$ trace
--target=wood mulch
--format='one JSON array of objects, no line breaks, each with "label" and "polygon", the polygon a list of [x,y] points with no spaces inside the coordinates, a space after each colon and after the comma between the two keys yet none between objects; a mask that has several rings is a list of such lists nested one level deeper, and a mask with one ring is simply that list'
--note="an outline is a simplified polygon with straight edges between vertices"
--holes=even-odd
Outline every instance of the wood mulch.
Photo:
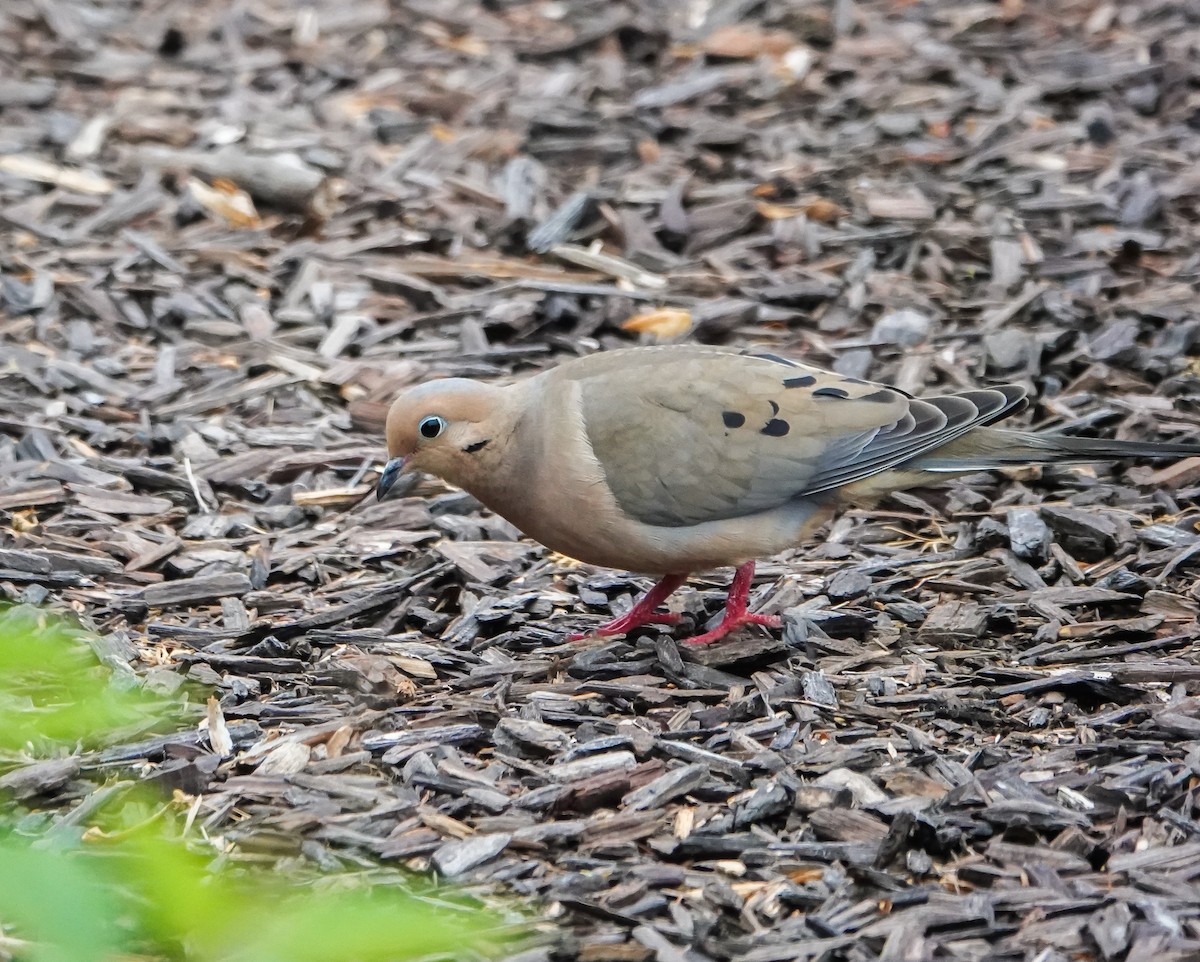
[{"label": "wood mulch", "polygon": [[[647,581],[553,557],[463,495],[431,482],[405,500],[373,501],[386,402],[400,387],[438,374],[505,377],[588,351],[659,337],[763,347],[916,392],[1016,380],[1040,398],[1024,419],[1040,427],[1129,438],[1195,439],[1199,434],[1200,16],[1183,0],[935,3],[858,0],[701,3],[219,0],[96,4],[85,0],[4,0],[0,25],[0,589],[8,599],[72,609],[99,632],[101,656],[168,693],[189,680],[220,695],[201,729],[97,752],[20,785],[43,808],[83,806],[113,770],[196,797],[195,825],[237,857],[334,867],[383,860],[529,903],[546,936],[522,958],[644,961],[1200,959],[1200,662],[1197,658],[1200,460],[980,475],[841,517],[815,543],[760,566],[755,599],[787,627],[692,651],[661,630],[571,644],[564,635],[619,613]],[[718,612],[727,571],[697,576],[678,602],[697,628]]]}]

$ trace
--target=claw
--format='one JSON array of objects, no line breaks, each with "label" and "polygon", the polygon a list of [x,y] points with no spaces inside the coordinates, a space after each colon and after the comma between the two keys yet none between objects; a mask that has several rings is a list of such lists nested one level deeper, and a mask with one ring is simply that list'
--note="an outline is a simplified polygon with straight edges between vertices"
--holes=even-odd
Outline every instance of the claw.
[{"label": "claw", "polygon": [[574,633],[567,636],[567,641],[578,641],[588,637],[605,637],[624,634],[640,626],[648,624],[678,624],[681,616],[674,613],[659,613],[654,610],[685,582],[686,576],[676,575],[668,575],[651,588],[627,613],[588,632]]},{"label": "claw", "polygon": [[[724,617],[717,627],[700,635],[682,640],[684,645],[701,646],[713,643],[746,625],[760,625],[775,629],[781,628],[782,620],[777,616],[747,612],[749,594],[756,563],[752,561],[738,567],[728,592]],[[589,637],[607,637],[624,634],[645,624],[678,624],[682,618],[679,614],[656,612],[656,608],[685,581],[686,575],[668,575],[653,587],[625,614],[590,631],[567,635],[567,641],[579,641]]]},{"label": "claw", "polygon": [[714,629],[703,634],[685,639],[682,643],[689,646],[701,646],[713,643],[723,638],[734,631],[746,625],[759,625],[776,629],[782,627],[782,619],[777,616],[745,612],[740,616],[731,616],[728,612],[720,624]]},{"label": "claw", "polygon": [[725,637],[732,632],[746,625],[760,625],[776,629],[782,626],[782,619],[777,616],[752,613],[747,611],[749,592],[755,568],[755,562],[751,561],[740,566],[735,574],[728,593],[724,617],[716,628],[700,635],[685,639],[683,643],[689,646],[701,646],[713,643]]},{"label": "claw", "polygon": [[629,622],[629,615],[623,616],[589,631],[570,634],[566,637],[568,641],[577,641],[590,637],[606,637],[624,634],[636,627],[647,624],[654,624],[677,625],[681,620],[681,615],[674,613],[653,613],[634,622]]}]

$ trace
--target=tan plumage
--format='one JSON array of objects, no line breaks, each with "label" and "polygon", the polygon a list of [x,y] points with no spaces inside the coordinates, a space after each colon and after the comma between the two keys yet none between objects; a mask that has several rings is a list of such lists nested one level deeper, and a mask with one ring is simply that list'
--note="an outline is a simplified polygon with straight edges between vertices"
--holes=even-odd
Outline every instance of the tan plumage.
[{"label": "tan plumage", "polygon": [[[1013,386],[918,399],[891,388],[838,375],[770,355],[751,355],[698,345],[624,349],[573,360],[506,387],[455,378],[430,382],[400,394],[389,411],[386,430],[390,462],[379,483],[381,498],[402,468],[430,472],[467,491],[529,535],[556,551],[592,564],[669,576],[660,587],[677,586],[690,571],[726,565],[748,566],[738,577],[748,587],[752,561],[799,544],[843,505],[868,503],[893,490],[933,483],[945,477],[1009,464],[1200,453],[1199,445],[1125,443],[994,429],[987,425],[1024,407],[1024,390]],[[605,629],[626,630],[650,612],[638,609]],[[738,599],[730,595],[731,621],[764,620],[736,611]],[[731,623],[697,640],[710,642],[737,625]]]}]

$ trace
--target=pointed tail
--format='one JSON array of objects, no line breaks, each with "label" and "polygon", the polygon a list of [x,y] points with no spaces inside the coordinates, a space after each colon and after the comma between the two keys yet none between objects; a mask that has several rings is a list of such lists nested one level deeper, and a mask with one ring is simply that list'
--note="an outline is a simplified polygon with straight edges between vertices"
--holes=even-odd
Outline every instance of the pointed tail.
[{"label": "pointed tail", "polygon": [[1036,463],[1083,463],[1130,458],[1174,458],[1200,456],[1200,442],[1143,442],[1080,437],[1049,433],[1036,433],[994,428],[980,428],[908,463],[902,467],[941,473],[962,473]]}]

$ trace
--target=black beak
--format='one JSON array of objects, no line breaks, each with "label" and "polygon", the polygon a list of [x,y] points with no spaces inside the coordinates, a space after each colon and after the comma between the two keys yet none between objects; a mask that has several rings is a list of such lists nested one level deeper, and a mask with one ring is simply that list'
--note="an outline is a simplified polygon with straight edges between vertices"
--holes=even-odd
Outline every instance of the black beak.
[{"label": "black beak", "polygon": [[[388,460],[379,478],[376,490],[377,500],[382,501],[393,489],[400,479],[405,466],[406,459],[397,457]],[[411,487],[411,483],[400,485],[397,493],[401,493]]]}]

